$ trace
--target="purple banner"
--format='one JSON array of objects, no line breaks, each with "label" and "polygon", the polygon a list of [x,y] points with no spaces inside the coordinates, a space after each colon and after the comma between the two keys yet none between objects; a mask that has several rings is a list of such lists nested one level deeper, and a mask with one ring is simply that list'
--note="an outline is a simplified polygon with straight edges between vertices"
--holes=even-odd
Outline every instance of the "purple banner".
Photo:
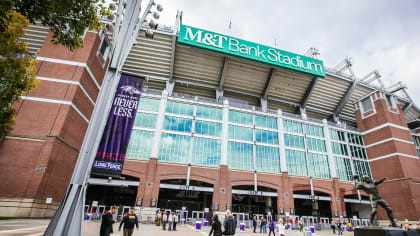
[{"label": "purple banner", "polygon": [[94,163],[92,167],[92,172],[109,176],[120,176],[121,174],[131,134],[140,100],[144,79],[125,74],[122,74],[114,97],[107,123],[105,127]]}]

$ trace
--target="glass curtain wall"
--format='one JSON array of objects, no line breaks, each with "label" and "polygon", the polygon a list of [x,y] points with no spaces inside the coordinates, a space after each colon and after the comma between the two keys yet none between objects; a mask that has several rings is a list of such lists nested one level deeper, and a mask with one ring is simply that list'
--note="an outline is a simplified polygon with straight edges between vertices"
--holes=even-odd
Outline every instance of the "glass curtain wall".
[{"label": "glass curtain wall", "polygon": [[[283,119],[283,133],[284,143],[279,143],[278,118],[257,114],[250,110],[249,113],[230,108],[228,119],[228,145],[227,160],[229,168],[235,169],[254,170],[264,172],[281,173],[279,148],[284,144],[287,169],[290,175],[309,176],[320,178],[331,178],[325,134],[322,125],[309,124],[286,118]],[[193,100],[186,101],[169,98],[164,113],[162,132],[158,155],[159,160],[164,161],[209,166],[219,166],[221,157],[223,109],[217,106],[198,104]],[[362,136],[330,127],[329,132],[334,162],[339,180],[352,181],[354,168],[355,173],[362,175],[371,175]],[[160,98],[143,96],[140,102],[126,158],[141,159],[149,159],[156,130],[160,102]],[[418,152],[420,149],[420,144],[416,138],[415,142]]]}]

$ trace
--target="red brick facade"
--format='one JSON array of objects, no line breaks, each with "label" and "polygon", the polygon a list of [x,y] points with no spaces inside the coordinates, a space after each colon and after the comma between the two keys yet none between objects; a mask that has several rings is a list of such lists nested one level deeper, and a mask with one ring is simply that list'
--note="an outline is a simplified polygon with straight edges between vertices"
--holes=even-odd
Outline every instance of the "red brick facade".
[{"label": "red brick facade", "polygon": [[[420,164],[414,144],[400,105],[396,103],[394,108],[389,105],[386,101],[386,95],[380,92],[376,92],[370,95],[373,102],[374,110],[363,114],[360,108],[360,102],[355,104],[355,112],[358,128],[365,133],[364,138],[365,143],[370,165],[374,179],[380,179],[386,177],[388,178],[383,184],[379,185],[379,189],[383,196],[390,206],[394,211],[394,217],[400,220],[406,219],[413,220],[418,220],[420,217],[420,180]],[[381,208],[378,212],[379,218],[386,219],[386,212]]]},{"label": "red brick facade", "polygon": [[[84,41],[84,47],[72,52],[60,45],[56,46],[51,43],[51,33],[47,38],[39,52],[37,64],[37,74],[39,81],[37,88],[13,105],[16,110],[16,124],[13,130],[0,144],[0,165],[7,166],[0,174],[3,183],[0,187],[0,208],[6,207],[9,216],[39,216],[43,209],[46,198],[53,198],[53,203],[57,204],[62,200],[73,172],[74,167],[99,91],[99,87],[103,80],[106,67],[102,67],[97,57],[97,53],[101,40],[97,33],[87,32]],[[24,211],[20,210],[22,201],[30,203]],[[44,217],[49,215],[53,212],[44,213]]]}]

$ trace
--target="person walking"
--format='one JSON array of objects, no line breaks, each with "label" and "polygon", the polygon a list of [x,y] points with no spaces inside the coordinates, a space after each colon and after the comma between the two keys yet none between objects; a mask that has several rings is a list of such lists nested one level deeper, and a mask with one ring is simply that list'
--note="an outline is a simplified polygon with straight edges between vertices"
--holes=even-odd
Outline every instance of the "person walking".
[{"label": "person walking", "polygon": [[170,214],[169,212],[168,219],[168,231],[171,231],[173,220],[173,212],[171,212]]},{"label": "person walking", "polygon": [[261,225],[262,223],[262,229],[263,233],[267,233],[267,221],[264,216],[262,219]]},{"label": "person walking", "polygon": [[111,233],[113,233],[112,223],[113,225],[116,221],[113,220],[113,214],[117,211],[118,207],[114,206],[113,205],[110,210],[102,215],[102,219],[100,229],[100,236],[110,236]]},{"label": "person walking", "polygon": [[214,236],[222,236],[221,224],[219,220],[217,215],[214,215],[212,218],[212,223],[211,230],[209,234],[209,236],[213,233]]},{"label": "person walking", "polygon": [[254,227],[253,233],[256,233],[257,221],[257,216],[254,215],[253,220],[252,218],[253,229]]},{"label": "person walking", "polygon": [[303,231],[304,222],[302,218],[300,218],[299,222],[300,232],[304,232]]},{"label": "person walking", "polygon": [[340,223],[339,221],[337,225],[338,231],[338,235],[343,235],[342,226],[341,220]]},{"label": "person walking", "polygon": [[137,230],[139,230],[138,221],[138,219],[135,213],[135,209],[133,207],[130,211],[130,213],[125,215],[122,220],[119,226],[119,231],[121,231],[122,224],[123,226],[124,224],[123,232],[123,236],[132,236],[134,231],[134,226],[136,226]]},{"label": "person walking", "polygon": [[173,231],[176,231],[176,226],[178,222],[178,215],[175,213],[173,213]]},{"label": "person walking", "polygon": [[274,236],[275,236],[275,222],[273,218],[271,218],[271,220],[269,224],[269,236],[271,236],[271,234],[272,232]]},{"label": "person walking", "polygon": [[336,226],[334,222],[332,222],[331,225],[331,229],[333,230],[333,234],[337,233],[336,232]]},{"label": "person walking", "polygon": [[283,222],[283,219],[279,219],[277,227],[278,227],[279,235],[281,236],[285,236],[286,234],[285,232],[286,226]]},{"label": "person walking", "polygon": [[160,226],[161,222],[161,218],[162,216],[160,211],[157,211],[156,218],[155,216],[156,220],[156,226]]},{"label": "person walking", "polygon": [[226,217],[225,217],[223,225],[224,225],[224,230],[223,235],[234,235],[235,233],[236,227],[236,223],[232,215],[230,210],[227,210],[225,214]]},{"label": "person walking", "polygon": [[262,233],[262,218],[264,217],[260,217],[260,220],[259,218],[258,223],[260,227],[260,232],[258,233]]},{"label": "person walking", "polygon": [[165,230],[166,230],[166,224],[168,220],[168,216],[167,216],[166,212],[163,212],[162,219],[162,229]]}]

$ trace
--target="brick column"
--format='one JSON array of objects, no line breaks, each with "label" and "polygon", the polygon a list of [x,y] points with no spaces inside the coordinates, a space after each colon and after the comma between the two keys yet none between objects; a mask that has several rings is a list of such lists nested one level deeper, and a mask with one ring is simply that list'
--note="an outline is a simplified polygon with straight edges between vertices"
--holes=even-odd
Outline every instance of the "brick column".
[{"label": "brick column", "polygon": [[[354,104],[355,114],[357,122],[358,128],[362,131],[366,149],[373,177],[377,180],[387,177],[387,180],[379,186],[379,190],[384,198],[393,210],[395,218],[400,219],[418,220],[420,217],[420,186],[417,184],[420,180],[420,162],[416,152],[415,147],[402,110],[399,104],[397,104],[395,99],[381,92],[376,91]],[[386,212],[379,207],[378,214],[378,219],[387,219]]]},{"label": "brick column", "polygon": [[151,203],[152,199],[156,199],[156,205],[153,207],[157,207],[157,197],[155,189],[157,189],[157,193],[158,195],[160,181],[156,182],[155,180],[157,175],[157,159],[155,158],[150,158],[147,168],[146,177],[144,181],[143,182],[140,178],[140,185],[138,190],[137,197],[143,199],[143,204],[141,204],[145,207],[151,207]]}]

